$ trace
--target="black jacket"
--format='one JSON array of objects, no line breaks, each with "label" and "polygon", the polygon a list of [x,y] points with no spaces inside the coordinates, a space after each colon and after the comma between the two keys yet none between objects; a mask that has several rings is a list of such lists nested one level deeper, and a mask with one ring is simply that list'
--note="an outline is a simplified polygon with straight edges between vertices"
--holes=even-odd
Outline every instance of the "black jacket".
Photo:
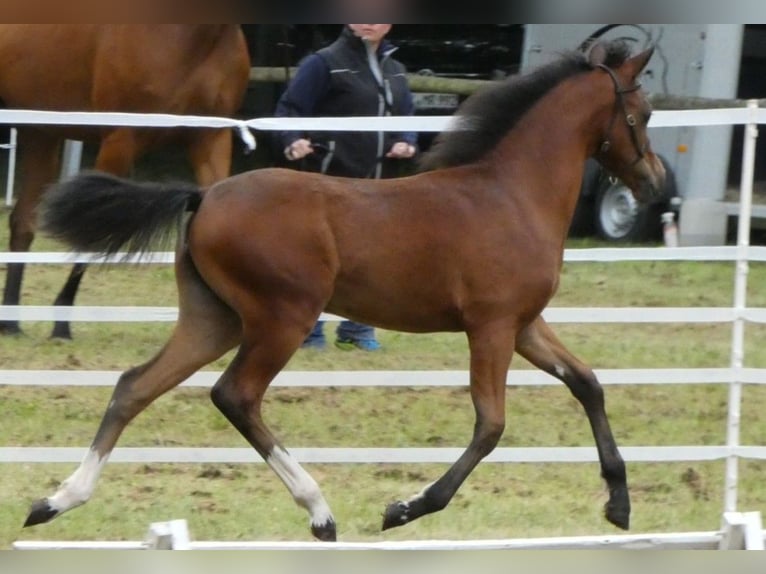
[{"label": "black jacket", "polygon": [[[302,62],[296,75],[279,101],[275,115],[279,117],[312,117],[412,115],[414,108],[404,66],[390,56],[397,48],[384,40],[371,62],[365,43],[346,27],[334,43],[310,56]],[[315,152],[304,159],[304,169],[335,175],[358,177],[380,177],[379,167],[385,154],[396,141],[407,141],[415,146],[418,136],[413,132],[402,133],[382,132],[317,132],[313,133],[284,132],[280,134],[282,149],[300,137],[308,137],[315,145]],[[380,69],[382,83],[377,80],[374,71],[376,66]]]}]

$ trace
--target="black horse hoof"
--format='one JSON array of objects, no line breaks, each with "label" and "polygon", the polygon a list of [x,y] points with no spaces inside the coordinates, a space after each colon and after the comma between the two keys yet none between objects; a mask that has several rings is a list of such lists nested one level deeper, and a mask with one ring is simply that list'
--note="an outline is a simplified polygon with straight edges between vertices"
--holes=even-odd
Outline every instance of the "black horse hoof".
[{"label": "black horse hoof", "polygon": [[71,329],[69,323],[61,322],[55,322],[50,337],[51,339],[66,340],[72,340],[72,336]]},{"label": "black horse hoof", "polygon": [[27,527],[48,522],[58,514],[58,511],[51,507],[47,499],[40,499],[32,504],[29,514],[23,526]]},{"label": "black horse hoof", "polygon": [[401,526],[408,523],[410,519],[409,513],[410,507],[408,503],[403,501],[397,501],[387,506],[383,518],[382,530],[386,530],[394,527]]},{"label": "black horse hoof", "polygon": [[604,508],[605,518],[614,525],[624,530],[629,530],[630,522],[630,516],[631,508],[629,499],[627,489],[620,489],[613,491],[610,497]]},{"label": "black horse hoof", "polygon": [[312,525],[311,528],[312,535],[317,539],[324,542],[335,542],[337,539],[335,522],[331,520],[322,525]]},{"label": "black horse hoof", "polygon": [[18,322],[14,321],[0,321],[0,335],[21,335],[22,331]]}]

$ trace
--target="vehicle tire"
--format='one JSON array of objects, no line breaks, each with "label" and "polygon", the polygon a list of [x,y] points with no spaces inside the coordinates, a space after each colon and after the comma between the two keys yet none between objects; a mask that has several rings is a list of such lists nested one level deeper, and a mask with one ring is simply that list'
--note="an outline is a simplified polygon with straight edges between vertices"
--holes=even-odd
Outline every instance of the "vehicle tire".
[{"label": "vehicle tire", "polygon": [[602,178],[602,169],[598,163],[594,160],[586,161],[584,174],[582,180],[580,193],[569,229],[569,237],[591,237],[595,234],[594,199],[596,197],[600,179]]},{"label": "vehicle tire", "polygon": [[662,238],[661,214],[668,209],[669,202],[676,194],[676,185],[674,173],[665,159],[661,157],[666,173],[666,184],[660,201],[642,205],[634,197],[630,189],[621,181],[615,178],[604,178],[596,194],[594,212],[594,225],[598,236],[608,241],[625,242],[655,241]]}]

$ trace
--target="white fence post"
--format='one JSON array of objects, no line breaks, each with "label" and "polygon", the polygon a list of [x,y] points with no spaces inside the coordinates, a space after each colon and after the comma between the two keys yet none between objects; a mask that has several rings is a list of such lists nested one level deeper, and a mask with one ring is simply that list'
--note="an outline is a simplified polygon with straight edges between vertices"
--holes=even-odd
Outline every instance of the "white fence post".
[{"label": "white fence post", "polygon": [[83,147],[83,142],[78,140],[65,140],[64,147],[62,154],[62,163],[60,171],[60,178],[63,179],[76,175],[80,171],[81,167]]},{"label": "white fence post", "polygon": [[8,160],[8,165],[6,183],[6,206],[11,206],[13,201],[13,194],[15,178],[16,155],[17,151],[17,129],[13,127],[10,130],[10,139],[8,143],[0,145],[0,148],[7,149],[9,153]]},{"label": "white fence post", "polygon": [[[753,117],[751,122],[745,125],[744,147],[741,178],[740,209],[738,223],[738,233],[734,296],[733,304],[735,312],[732,337],[731,358],[731,367],[736,372],[740,372],[743,366],[746,298],[747,286],[750,228],[755,158],[755,149],[758,132],[757,117],[758,104],[756,100],[750,100],[747,106]],[[724,512],[735,512],[737,507],[738,457],[733,451],[739,446],[742,390],[742,377],[738,376],[730,382],[729,391],[727,425],[727,446],[732,450],[726,460]]]},{"label": "white fence post", "polygon": [[149,528],[146,539],[146,545],[147,549],[162,550],[188,550],[190,547],[190,538],[188,528],[187,521],[183,519],[169,521],[152,523]]},{"label": "white fence post", "polygon": [[764,550],[764,537],[760,512],[748,512],[744,513],[736,512],[725,512],[723,516],[722,535],[719,545],[719,550]]}]

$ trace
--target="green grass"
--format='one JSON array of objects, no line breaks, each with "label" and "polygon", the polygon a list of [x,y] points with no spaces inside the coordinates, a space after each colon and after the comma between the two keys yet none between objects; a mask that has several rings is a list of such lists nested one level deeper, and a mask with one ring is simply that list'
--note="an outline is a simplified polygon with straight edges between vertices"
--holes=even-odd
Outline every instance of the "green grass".
[{"label": "green grass", "polygon": [[[310,539],[306,517],[266,465],[108,464],[92,501],[47,525],[20,531],[31,500],[50,493],[75,467],[68,464],[0,464],[0,548],[7,548],[14,539],[142,539],[150,522],[185,517],[196,539]],[[445,465],[308,465],[335,511],[341,540],[377,540],[441,538],[489,538],[618,533],[600,515],[606,496],[595,464],[480,464],[447,509],[402,528],[380,533],[381,512],[388,501],[415,494],[444,471]],[[466,388],[325,389],[272,388],[265,398],[264,417],[288,447],[466,446],[473,426],[473,411]],[[635,263],[566,263],[554,306],[731,306],[734,268],[732,263],[641,262]],[[606,390],[610,419],[620,445],[709,445],[724,444],[728,390],[724,385],[609,386]],[[568,348],[594,368],[726,367],[730,364],[731,326],[694,324],[553,326]],[[172,324],[75,324],[73,342],[48,340],[50,324],[23,323],[24,336],[0,339],[0,363],[4,369],[122,370],[147,360],[161,347]],[[629,464],[634,532],[713,530],[718,527],[723,503],[723,462]],[[109,398],[110,388],[3,388],[0,445],[87,446]],[[246,446],[210,402],[205,389],[178,389],[160,398],[128,427],[118,446]],[[384,350],[378,353],[298,351],[287,368],[299,370],[467,370],[468,352],[463,334],[417,335],[380,331]],[[563,386],[510,388],[507,395],[507,428],[501,446],[591,446],[593,441],[581,408]],[[77,304],[175,306],[174,276],[169,266],[116,266],[89,269]],[[67,273],[65,266],[37,265],[28,267],[22,301],[27,304],[50,304]],[[766,389],[752,385],[744,388],[742,444],[764,444]],[[744,510],[765,510],[764,462],[743,461],[739,506]],[[747,325],[745,365],[766,368],[766,356],[761,352],[764,327]],[[751,264],[748,305],[766,307],[766,265]],[[60,248],[44,238],[34,245],[40,251]],[[229,356],[208,367],[223,370]],[[531,368],[519,357],[511,368]],[[599,245],[580,241],[571,246]]]}]

